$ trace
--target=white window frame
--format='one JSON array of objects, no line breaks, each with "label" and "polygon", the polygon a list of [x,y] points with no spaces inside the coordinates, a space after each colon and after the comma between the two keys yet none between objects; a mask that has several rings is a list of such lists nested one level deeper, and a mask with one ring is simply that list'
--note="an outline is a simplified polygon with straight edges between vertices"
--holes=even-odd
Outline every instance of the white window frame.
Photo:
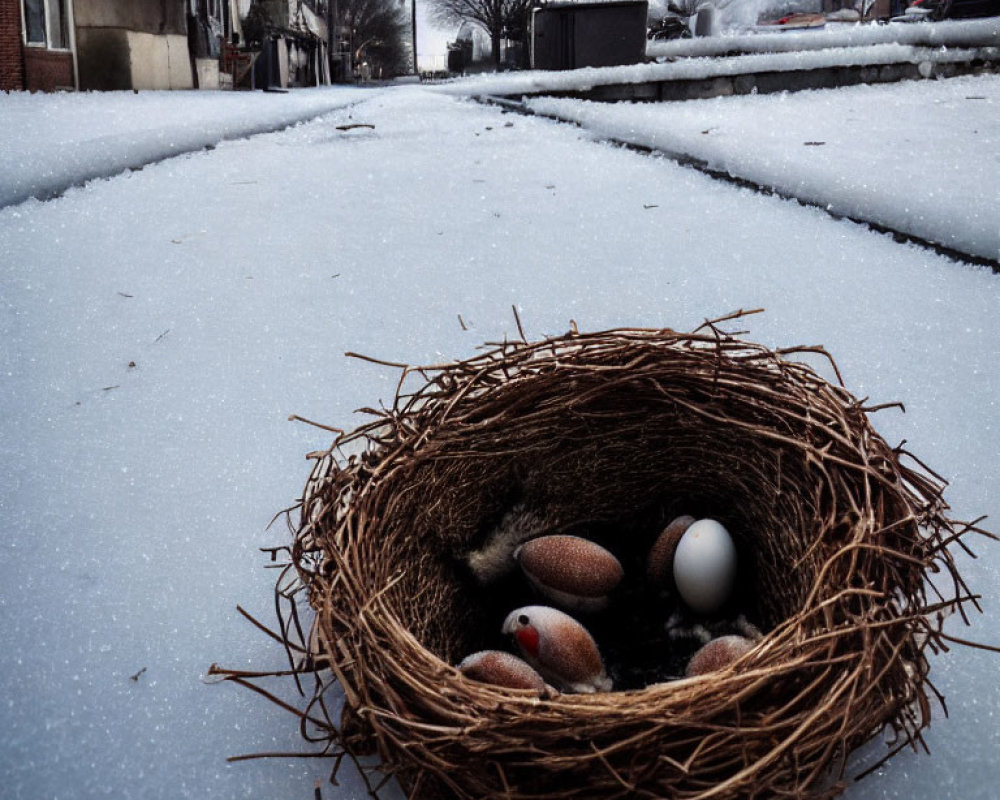
[{"label": "white window frame", "polygon": [[[25,4],[26,0],[21,0],[22,40],[25,46],[34,48],[47,49],[59,52],[69,52],[73,50],[73,43],[74,37],[72,0],[41,0],[43,7],[45,35],[45,41],[29,41],[28,37],[27,10]],[[65,33],[65,45],[60,47],[54,47],[50,44],[53,39],[51,30],[53,18],[49,8],[52,3],[60,5]]]}]

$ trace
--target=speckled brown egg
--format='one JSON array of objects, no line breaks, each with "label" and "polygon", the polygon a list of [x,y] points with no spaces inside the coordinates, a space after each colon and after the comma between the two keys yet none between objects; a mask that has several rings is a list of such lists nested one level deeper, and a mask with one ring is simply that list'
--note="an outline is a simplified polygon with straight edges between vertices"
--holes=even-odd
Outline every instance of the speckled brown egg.
[{"label": "speckled brown egg", "polygon": [[723,669],[750,651],[754,645],[754,641],[746,637],[735,635],[727,635],[712,640],[696,651],[687,665],[685,673],[687,677],[691,677],[703,675]]},{"label": "speckled brown egg", "polygon": [[624,574],[621,564],[613,554],[596,543],[580,537],[565,535],[549,535],[528,541],[515,550],[514,557],[528,579],[537,591],[557,606],[574,610],[597,611],[607,606],[609,594],[620,584]]},{"label": "speckled brown egg", "polygon": [[539,673],[525,661],[510,653],[497,650],[485,650],[468,655],[457,667],[464,675],[472,679],[498,686],[515,689],[533,690],[544,693],[547,689],[547,685]]},{"label": "speckled brown egg", "polygon": [[696,520],[693,516],[683,515],[673,519],[659,535],[650,551],[647,561],[647,579],[652,586],[661,589],[672,589],[674,584],[673,571],[673,564],[674,554],[681,537]]}]

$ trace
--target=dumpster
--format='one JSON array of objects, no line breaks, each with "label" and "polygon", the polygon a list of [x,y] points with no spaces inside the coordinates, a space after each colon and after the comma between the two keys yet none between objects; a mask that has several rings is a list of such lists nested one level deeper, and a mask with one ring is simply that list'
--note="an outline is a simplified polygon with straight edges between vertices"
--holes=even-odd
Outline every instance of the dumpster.
[{"label": "dumpster", "polygon": [[615,66],[642,62],[645,55],[648,1],[644,0],[609,0],[609,2],[555,2],[532,10],[530,31],[531,65],[533,69],[562,70],[586,67]]}]

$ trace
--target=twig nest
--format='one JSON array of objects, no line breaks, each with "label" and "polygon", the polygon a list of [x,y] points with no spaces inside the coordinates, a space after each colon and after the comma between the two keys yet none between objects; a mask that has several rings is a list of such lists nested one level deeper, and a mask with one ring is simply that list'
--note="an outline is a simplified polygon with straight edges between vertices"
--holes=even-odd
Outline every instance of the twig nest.
[{"label": "twig nest", "polygon": [[458,668],[461,673],[470,678],[498,686],[516,689],[533,690],[543,694],[547,688],[545,682],[535,669],[514,655],[505,651],[487,650],[469,655],[459,663]]},{"label": "twig nest", "polygon": [[693,610],[702,614],[711,614],[720,610],[730,598],[734,587],[737,568],[737,555],[736,548],[728,531],[721,523],[712,519],[701,519],[688,526],[678,541],[674,554],[672,568],[674,581],[681,599]]},{"label": "twig nest", "polygon": [[624,574],[619,560],[610,552],[596,543],[581,537],[565,535],[548,535],[531,540],[515,550],[514,557],[528,579],[541,594],[561,608],[593,612],[604,609],[608,603],[608,596],[620,583]]},{"label": "twig nest", "polygon": [[[294,522],[291,565],[277,587],[287,618],[281,628],[299,673],[316,673],[302,728],[332,756],[378,753],[380,770],[397,776],[409,798],[594,799],[629,795],[724,800],[751,797],[829,798],[837,793],[847,754],[889,726],[903,742],[916,743],[930,718],[927,649],[944,645],[937,611],[974,602],[949,551],[972,528],[949,520],[939,478],[878,435],[862,402],[844,388],[821,348],[775,350],[745,341],[716,320],[688,334],[669,330],[621,330],[497,344],[465,362],[402,370],[396,400],[318,455]],[[619,691],[605,689],[612,662],[636,655],[660,662],[676,657],[664,632],[669,607],[641,578],[658,533],[680,514],[724,521],[741,556],[727,615],[744,614],[764,632],[751,654],[753,669],[720,669],[704,679],[645,683]],[[540,617],[514,594],[525,587],[509,556],[525,537],[577,535],[608,543],[627,574],[607,610],[592,615],[555,658],[545,647],[554,609]],[[511,647],[500,627],[511,630],[543,676],[592,693],[549,696],[484,684],[452,668],[470,653]],[[304,597],[316,613],[312,629],[299,635]],[[343,692],[343,716],[332,715],[334,684]],[[615,608],[628,600],[637,614]]]},{"label": "twig nest", "polygon": [[527,606],[512,611],[504,621],[503,632],[514,637],[526,660],[558,688],[571,692],[586,693],[609,691],[612,687],[596,643],[588,631],[576,620],[560,610],[545,606]]}]

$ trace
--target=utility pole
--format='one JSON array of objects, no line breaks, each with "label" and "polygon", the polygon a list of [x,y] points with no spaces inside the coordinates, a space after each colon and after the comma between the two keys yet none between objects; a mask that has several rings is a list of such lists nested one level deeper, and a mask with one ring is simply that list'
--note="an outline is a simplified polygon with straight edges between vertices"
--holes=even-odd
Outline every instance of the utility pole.
[{"label": "utility pole", "polygon": [[331,77],[331,83],[338,83],[346,81],[346,69],[343,62],[345,53],[341,45],[341,32],[342,24],[338,0],[328,0],[327,7],[328,49]]},{"label": "utility pole", "polygon": [[328,0],[326,7],[327,39],[327,62],[331,83],[336,83],[334,56],[334,49],[337,39],[334,25],[336,0]]},{"label": "utility pole", "polygon": [[410,0],[411,6],[411,21],[412,39],[413,61],[413,71],[414,75],[419,75],[417,48],[417,29],[416,6],[416,0]]}]

